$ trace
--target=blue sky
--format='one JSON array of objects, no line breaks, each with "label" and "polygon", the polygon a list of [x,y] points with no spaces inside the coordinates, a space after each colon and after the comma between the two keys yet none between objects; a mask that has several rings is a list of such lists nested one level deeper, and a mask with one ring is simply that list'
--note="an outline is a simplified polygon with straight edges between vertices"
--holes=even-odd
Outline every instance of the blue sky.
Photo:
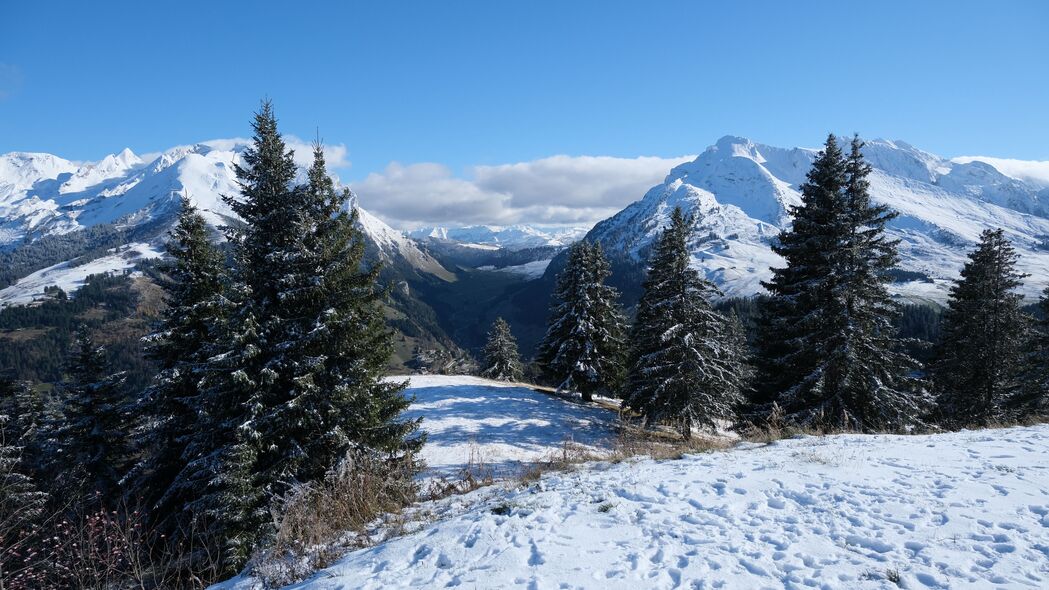
[{"label": "blue sky", "polygon": [[249,135],[249,116],[262,96],[273,98],[284,132],[310,138],[318,127],[325,141],[346,146],[346,163],[337,171],[344,181],[363,181],[370,173],[387,174],[389,164],[437,163],[454,177],[470,176],[475,166],[527,162],[559,154],[626,157],[695,155],[726,133],[777,145],[817,146],[828,131],[904,139],[924,149],[947,156],[975,154],[1049,160],[1049,2],[567,2],[298,2],[290,3],[235,2],[7,2],[0,6],[0,151],[47,151],[72,159],[96,159],[127,146],[141,154],[206,139]]}]

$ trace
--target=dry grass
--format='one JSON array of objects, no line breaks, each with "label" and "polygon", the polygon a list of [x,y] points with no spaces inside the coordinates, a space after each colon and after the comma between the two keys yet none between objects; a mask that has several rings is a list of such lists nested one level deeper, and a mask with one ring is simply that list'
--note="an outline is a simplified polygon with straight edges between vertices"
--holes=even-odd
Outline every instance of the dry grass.
[{"label": "dry grass", "polygon": [[634,457],[643,456],[658,460],[676,460],[686,455],[727,449],[736,442],[724,436],[716,435],[694,435],[690,440],[684,440],[676,433],[660,430],[644,429],[625,423],[621,426],[619,436],[613,447],[610,459],[614,461],[621,461]]},{"label": "dry grass", "polygon": [[411,458],[391,462],[363,451],[351,451],[337,468],[323,480],[297,486],[279,500],[272,511],[277,532],[272,546],[257,554],[250,565],[252,572],[265,588],[278,588],[297,581],[330,564],[347,549],[369,543],[365,528],[383,514],[394,514],[415,501],[418,490],[414,480],[415,466]]},{"label": "dry grass", "polygon": [[422,497],[426,500],[436,500],[453,495],[466,493],[494,483],[494,470],[487,460],[481,447],[474,442],[470,446],[470,451],[467,463],[452,478],[440,477],[432,479]]},{"label": "dry grass", "polygon": [[667,431],[642,429],[625,422],[620,425],[619,434],[608,451],[597,451],[592,448],[577,443],[567,438],[558,449],[542,459],[525,465],[517,475],[516,480],[522,484],[529,485],[539,481],[544,473],[569,471],[580,464],[595,461],[621,462],[634,457],[644,457],[656,460],[677,460],[688,454],[692,454],[726,449],[735,444],[733,440],[720,436],[695,436],[690,440],[686,441],[676,434]]}]

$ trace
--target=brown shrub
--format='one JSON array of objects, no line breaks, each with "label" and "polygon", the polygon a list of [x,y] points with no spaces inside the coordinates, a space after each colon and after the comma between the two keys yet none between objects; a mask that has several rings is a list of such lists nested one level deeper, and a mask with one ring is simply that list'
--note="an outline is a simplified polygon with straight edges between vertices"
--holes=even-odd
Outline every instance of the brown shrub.
[{"label": "brown shrub", "polygon": [[347,549],[368,544],[367,526],[383,515],[398,512],[415,501],[418,491],[414,476],[418,467],[411,457],[391,460],[363,450],[355,450],[348,453],[338,467],[322,480],[296,486],[275,503],[272,512],[277,533],[271,546],[255,555],[248,566],[265,588],[276,588],[301,580],[313,572],[330,564]]}]

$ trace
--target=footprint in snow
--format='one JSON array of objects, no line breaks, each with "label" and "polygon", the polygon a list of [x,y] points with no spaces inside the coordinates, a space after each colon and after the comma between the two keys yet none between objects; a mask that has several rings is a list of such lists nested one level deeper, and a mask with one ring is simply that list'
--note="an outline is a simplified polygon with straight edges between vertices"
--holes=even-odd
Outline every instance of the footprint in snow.
[{"label": "footprint in snow", "polygon": [[545,559],[539,550],[535,542],[534,541],[530,541],[531,548],[530,546],[531,553],[528,561],[528,565],[533,567],[541,565],[545,563]]}]

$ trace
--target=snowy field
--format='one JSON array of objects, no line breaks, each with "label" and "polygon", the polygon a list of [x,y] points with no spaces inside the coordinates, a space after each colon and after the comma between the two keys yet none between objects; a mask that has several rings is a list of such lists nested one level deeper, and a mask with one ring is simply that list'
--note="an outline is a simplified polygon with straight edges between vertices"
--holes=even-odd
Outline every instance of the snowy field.
[{"label": "snowy field", "polygon": [[[442,502],[462,507],[459,512],[437,509],[446,516],[410,535],[352,553],[293,589],[473,588],[1048,588],[1049,578],[1049,425],[915,437],[850,435],[796,439],[695,455],[672,461],[636,460],[618,464],[594,463],[568,473],[546,475],[539,483],[524,489],[488,488]],[[243,579],[224,585],[228,588],[250,588],[250,581]]]},{"label": "snowy field", "polygon": [[57,286],[72,295],[86,282],[88,276],[110,272],[118,272],[134,268],[141,260],[158,258],[162,255],[159,249],[153,245],[142,243],[131,243],[115,252],[74,267],[69,260],[35,272],[19,280],[15,284],[0,290],[0,307],[28,304],[43,297],[45,287]]},{"label": "snowy field", "polygon": [[521,470],[523,464],[542,459],[559,450],[566,440],[598,453],[611,442],[616,414],[601,408],[571,403],[529,388],[468,376],[412,375],[407,393],[417,398],[405,414],[408,418],[423,417],[422,429],[427,433],[428,441],[421,454],[427,466],[426,476],[453,476],[469,462],[482,459],[495,477],[513,476]]}]

